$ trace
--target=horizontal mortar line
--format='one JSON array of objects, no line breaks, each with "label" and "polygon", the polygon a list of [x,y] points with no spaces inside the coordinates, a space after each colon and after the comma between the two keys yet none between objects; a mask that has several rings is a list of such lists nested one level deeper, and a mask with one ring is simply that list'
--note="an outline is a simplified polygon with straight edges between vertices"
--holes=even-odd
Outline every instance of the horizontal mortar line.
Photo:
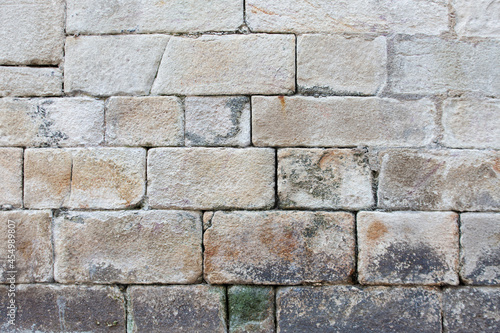
[{"label": "horizontal mortar line", "polygon": [[50,68],[59,69],[60,64],[45,64],[47,65],[41,64],[0,64],[0,68]]}]

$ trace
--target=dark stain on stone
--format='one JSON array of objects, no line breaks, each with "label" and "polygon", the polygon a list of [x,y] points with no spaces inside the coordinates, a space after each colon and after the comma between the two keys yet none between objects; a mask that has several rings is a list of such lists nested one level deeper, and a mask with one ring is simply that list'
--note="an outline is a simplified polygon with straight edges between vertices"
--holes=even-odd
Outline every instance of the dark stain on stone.
[{"label": "dark stain on stone", "polygon": [[36,105],[36,111],[28,113],[30,117],[40,123],[38,130],[38,135],[42,140],[41,147],[47,147],[54,146],[59,147],[60,142],[69,138],[66,134],[58,130],[51,129],[54,123],[48,117],[48,111],[42,105],[49,105],[53,102],[47,101],[40,105]]},{"label": "dark stain on stone", "polygon": [[335,90],[328,86],[319,86],[307,87],[299,86],[298,89],[299,94],[307,96],[321,97],[328,96],[370,96],[363,93],[352,91],[339,90]]},{"label": "dark stain on stone", "polygon": [[319,230],[322,230],[329,229],[330,225],[329,221],[322,215],[320,214],[316,214],[313,219],[312,224],[311,226],[306,226],[303,231],[302,233],[304,237],[308,238],[312,238],[316,236]]},{"label": "dark stain on stone", "polygon": [[259,322],[265,320],[269,314],[268,312],[271,306],[270,293],[270,287],[236,286],[236,287],[230,288],[228,292],[229,308],[229,313],[231,329],[242,326],[251,322]]},{"label": "dark stain on stone", "polygon": [[89,269],[89,276],[91,280],[95,281],[108,282],[112,282],[123,275],[123,272],[121,270],[117,269],[112,266],[108,264],[107,266],[102,264],[92,265]]},{"label": "dark stain on stone", "polygon": [[[494,285],[498,284],[500,277],[500,248],[489,251],[482,251],[482,254],[479,260],[476,261],[476,266],[474,270],[464,278],[472,280],[475,283],[493,284]],[[485,271],[489,268],[495,270],[496,274],[493,274],[493,278],[489,279],[484,275]]]}]

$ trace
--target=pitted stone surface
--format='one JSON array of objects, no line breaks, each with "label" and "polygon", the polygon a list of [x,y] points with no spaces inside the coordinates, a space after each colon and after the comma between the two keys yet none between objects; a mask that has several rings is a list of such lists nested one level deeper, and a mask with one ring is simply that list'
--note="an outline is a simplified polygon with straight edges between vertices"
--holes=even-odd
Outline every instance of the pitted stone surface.
[{"label": "pitted stone surface", "polygon": [[0,181],[2,185],[0,192],[0,206],[7,205],[15,207],[22,207],[23,158],[23,150],[16,148],[0,148]]},{"label": "pitted stone surface", "polygon": [[275,332],[274,307],[274,301],[275,295],[272,287],[252,286],[247,286],[242,285],[238,286],[232,286],[228,288],[229,333],[245,333],[249,332],[256,333],[271,333]]},{"label": "pitted stone surface", "polygon": [[59,69],[55,68],[31,67],[0,67],[0,97],[9,96],[16,96],[20,97],[29,96],[57,96],[62,95],[63,78],[62,73]]}]

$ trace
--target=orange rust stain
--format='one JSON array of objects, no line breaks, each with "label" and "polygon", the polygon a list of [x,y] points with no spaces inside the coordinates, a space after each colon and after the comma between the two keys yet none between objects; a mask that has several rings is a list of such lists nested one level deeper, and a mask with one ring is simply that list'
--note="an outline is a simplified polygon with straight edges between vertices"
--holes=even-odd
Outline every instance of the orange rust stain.
[{"label": "orange rust stain", "polygon": [[284,96],[280,96],[278,97],[280,101],[281,107],[282,112],[286,112],[286,104]]},{"label": "orange rust stain", "polygon": [[500,173],[500,158],[496,158],[495,161],[495,165],[494,163],[493,168],[496,172]]},{"label": "orange rust stain", "polygon": [[379,221],[374,221],[369,227],[368,229],[367,236],[369,240],[374,241],[378,240],[379,238],[383,236],[388,232],[387,228],[384,224]]},{"label": "orange rust stain", "polygon": [[259,11],[267,15],[279,15],[275,13],[270,11],[265,10],[254,5],[248,5],[253,8],[252,11],[253,13],[257,13],[257,11]]},{"label": "orange rust stain", "polygon": [[323,170],[329,166],[331,166],[332,162],[335,158],[338,155],[342,155],[343,153],[338,151],[332,150],[326,150],[323,155],[320,159],[318,164],[319,164],[320,169]]}]

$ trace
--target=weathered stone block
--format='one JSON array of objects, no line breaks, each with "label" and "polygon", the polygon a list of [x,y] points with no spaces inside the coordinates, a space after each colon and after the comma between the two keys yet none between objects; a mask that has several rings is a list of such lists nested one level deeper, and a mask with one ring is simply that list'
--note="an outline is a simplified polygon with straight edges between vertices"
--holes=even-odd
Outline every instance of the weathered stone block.
[{"label": "weathered stone block", "polygon": [[80,33],[95,34],[128,32],[133,33],[178,32],[233,31],[237,30],[239,26],[243,24],[243,0],[219,0],[201,4],[196,0],[187,0],[171,2],[142,0],[113,1],[103,0],[89,0],[85,1],[69,0],[67,4],[68,11],[67,26],[68,33],[75,34]]},{"label": "weathered stone block", "polygon": [[186,144],[194,146],[248,146],[250,143],[250,98],[243,96],[237,96],[235,97],[187,97],[185,100]]},{"label": "weathered stone block", "polygon": [[172,94],[191,95],[227,95],[250,94],[285,94],[295,91],[295,36],[282,34],[253,34],[251,35],[207,35],[196,38],[178,37],[172,37],[165,50],[158,73],[152,89],[152,93],[164,95]]},{"label": "weathered stone block", "polygon": [[1,24],[0,35],[0,64],[33,64],[37,65],[58,64],[62,61],[63,55],[64,31],[64,14],[65,9],[64,0],[3,0],[0,4],[0,20]]},{"label": "weathered stone block", "polygon": [[465,213],[460,215],[461,221],[461,274],[462,280],[469,284],[500,285],[500,214],[490,213]]},{"label": "weathered stone block", "polygon": [[22,207],[22,193],[23,171],[23,150],[15,148],[0,148],[0,182],[2,185],[0,192],[0,205],[10,205],[16,207]]},{"label": "weathered stone block", "polygon": [[278,187],[279,205],[283,208],[303,208],[352,209],[370,208],[374,203],[372,188],[371,172],[365,160],[365,155],[361,151],[346,149],[313,149],[290,148],[278,150]]},{"label": "weathered stone block", "polygon": [[5,98],[0,100],[0,144],[6,146],[10,145],[17,146],[58,146],[65,147],[69,146],[98,145],[104,138],[104,104],[100,101],[88,98],[64,98],[42,99],[17,99]]},{"label": "weathered stone block", "polygon": [[55,254],[55,278],[58,283],[120,283],[124,284],[151,283],[195,283],[202,275],[202,252],[201,248],[202,234],[201,215],[197,213],[178,211],[123,211],[121,212],[75,212],[63,214],[56,218],[54,234]]},{"label": "weathered stone block", "polygon": [[212,226],[204,233],[205,259],[204,271],[206,280],[213,284],[273,284],[334,283],[348,282],[354,270],[354,219],[352,214],[341,212],[312,212],[288,211],[241,212],[216,212],[212,220]]},{"label": "weathered stone block", "polygon": [[412,34],[419,33],[436,35],[448,30],[448,17],[447,0],[429,1],[409,0],[399,1],[358,0],[354,1],[328,0],[282,1],[248,0],[246,4],[247,22],[252,31],[273,32],[293,32],[298,33],[319,32],[340,33],[344,32],[353,33],[391,32]]},{"label": "weathered stone block", "polygon": [[434,37],[396,36],[393,42],[392,51],[389,57],[390,68],[389,73],[389,91],[396,93],[421,94],[431,94],[444,93],[448,91],[478,91],[490,96],[500,96],[500,67],[496,65],[500,55],[500,41],[496,40],[471,41],[463,40],[450,40]]},{"label": "weathered stone block", "polygon": [[108,100],[106,112],[106,140],[110,145],[119,146],[178,146],[183,144],[184,140],[184,112],[181,107],[180,99],[176,97],[171,96],[167,97],[112,97]]},{"label": "weathered stone block", "polygon": [[[99,148],[75,149],[26,149],[25,197],[29,208],[58,208],[63,207],[85,209],[114,209],[135,207],[143,198],[145,190],[146,151],[142,148]],[[50,167],[50,169],[40,172],[41,167]],[[40,193],[48,196],[43,198]]]},{"label": "weathered stone block", "polygon": [[274,290],[270,287],[242,286],[232,286],[228,288],[229,333],[245,333],[250,332],[257,333],[274,333],[275,324],[274,315]]},{"label": "weathered stone block", "polygon": [[358,261],[359,281],[363,284],[425,284],[429,285],[458,284],[459,244],[458,215],[454,213],[442,212],[361,212],[357,214],[358,253]]},{"label": "weathered stone block", "polygon": [[342,95],[346,94],[355,95],[374,95],[385,85],[387,68],[386,43],[385,37],[367,38],[346,37],[337,35],[321,35],[302,35],[298,38],[297,55],[297,76],[299,92],[309,95],[321,94],[330,95]]},{"label": "weathered stone block", "polygon": [[497,0],[477,0],[473,1],[463,0],[452,0],[451,5],[454,11],[456,23],[455,30],[459,35],[469,36],[492,37],[500,37],[500,2]]},{"label": "weathered stone block", "polygon": [[423,333],[437,333],[441,331],[440,296],[436,290],[427,288],[405,288],[375,287],[361,288],[353,286],[323,286],[321,287],[293,287],[279,288],[277,294],[277,310],[278,332],[282,333],[323,332],[336,332],[343,333],[364,332],[385,333],[394,332]]},{"label": "weathered stone block", "polygon": [[225,307],[226,301],[225,288],[203,284],[190,286],[133,286],[128,289],[129,299],[130,332],[173,333],[203,333],[207,332],[220,333],[226,332],[226,311]]},{"label": "weathered stone block", "polygon": [[[38,284],[36,285],[17,285],[16,300],[17,311],[15,325],[6,325],[7,321],[3,321],[2,332],[8,333],[29,332],[48,332],[55,333],[78,332],[126,332],[126,319],[124,297],[118,288],[109,286],[70,286],[46,284]],[[2,304],[7,304],[7,286],[0,286],[0,299]],[[3,305],[0,309],[0,315],[3,319],[7,318],[7,308]]]},{"label": "weathered stone block", "polygon": [[320,98],[296,96],[290,97],[269,97],[257,96],[252,98],[252,135],[253,143],[258,146],[323,146],[350,147],[363,145],[376,146],[423,146],[431,143],[434,136],[435,127],[434,118],[436,110],[434,103],[427,99],[411,101],[400,101],[393,99],[368,97],[364,98],[354,97],[332,97]]},{"label": "weathered stone block", "polygon": [[[12,275],[8,272],[16,271],[14,274],[16,283],[50,282],[53,278],[52,269],[53,264],[52,259],[53,256],[51,238],[51,213],[48,211],[6,211],[0,213],[0,282],[3,283],[10,283],[9,279]],[[9,261],[13,253],[9,252],[9,244],[13,244],[15,249],[15,262]],[[13,238],[8,236],[13,234]],[[8,305],[4,301],[3,305]]]},{"label": "weathered stone block", "polygon": [[106,36],[67,37],[65,48],[65,64],[64,87],[66,93],[74,93],[81,92],[99,96],[122,95],[126,94],[141,95],[148,94],[157,72],[161,57],[170,37],[162,35],[110,35]]},{"label": "weathered stone block", "polygon": [[473,210],[500,210],[500,153],[493,151],[459,150],[420,150],[395,149],[383,151],[379,156],[381,163],[378,192],[378,203],[380,207],[394,209],[447,210],[456,210],[460,211]]},{"label": "weathered stone block", "polygon": [[0,67],[0,97],[9,96],[55,96],[62,95],[63,76],[60,70],[55,68],[21,67]]},{"label": "weathered stone block", "polygon": [[444,134],[443,143],[449,147],[462,148],[500,148],[500,100],[490,99],[479,100],[461,99],[449,99],[444,102],[443,109],[443,120]]},{"label": "weathered stone block", "polygon": [[444,332],[463,333],[477,332],[486,333],[495,333],[500,331],[500,319],[499,315],[500,309],[500,289],[488,287],[467,287],[463,288],[455,288],[445,289],[443,293],[443,316]]},{"label": "weathered stone block", "polygon": [[223,148],[157,148],[149,150],[148,159],[148,195],[150,205],[154,208],[212,209],[239,208],[258,209],[272,207],[274,203],[274,153],[272,149],[251,148],[245,149]]}]

